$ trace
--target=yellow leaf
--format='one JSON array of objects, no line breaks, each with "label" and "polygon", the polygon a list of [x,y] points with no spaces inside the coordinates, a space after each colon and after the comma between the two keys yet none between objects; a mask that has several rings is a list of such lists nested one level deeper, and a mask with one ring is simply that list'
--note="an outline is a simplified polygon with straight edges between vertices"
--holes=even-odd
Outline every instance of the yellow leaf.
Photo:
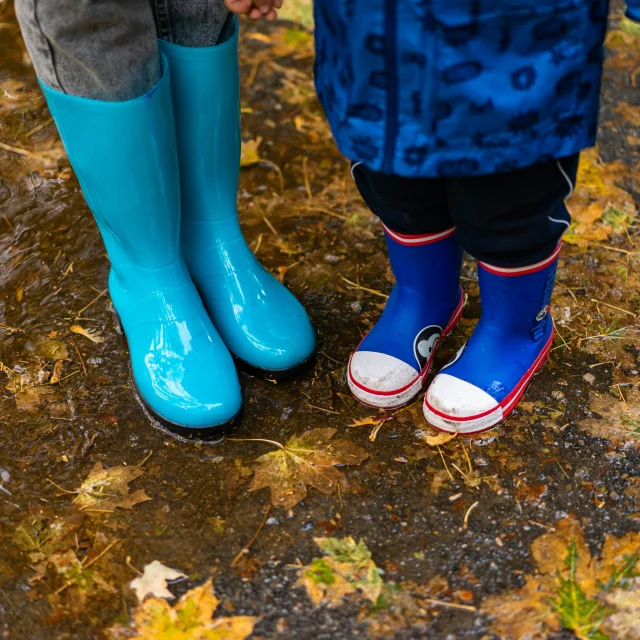
[{"label": "yellow leaf", "polygon": [[132,629],[118,626],[110,630],[112,637],[119,638],[135,637],[144,640],[243,640],[251,634],[258,617],[243,616],[212,618],[214,612],[220,602],[213,593],[211,578],[206,583],[185,593],[174,608],[166,600],[150,597],[134,612],[135,635],[131,635]]},{"label": "yellow leaf", "polygon": [[308,488],[312,486],[327,496],[337,490],[338,485],[345,482],[345,476],[335,465],[359,465],[369,457],[364,450],[347,440],[330,441],[336,430],[329,428],[322,428],[308,431],[299,436],[294,436],[283,446],[276,451],[264,455],[257,459],[258,464],[250,491],[255,491],[266,487],[270,487],[272,504],[290,508],[306,497]]},{"label": "yellow leaf", "polygon": [[300,577],[297,584],[305,587],[310,598],[316,606],[323,603],[333,606],[339,605],[345,596],[358,590],[371,602],[375,604],[383,587],[382,573],[374,563],[370,552],[363,540],[357,543],[352,537],[345,538],[314,538],[315,542],[325,554],[325,558],[315,558],[309,566],[300,567]]},{"label": "yellow leaf", "polygon": [[629,180],[629,168],[621,162],[606,163],[599,157],[597,149],[588,149],[582,153],[579,168],[575,192],[567,201],[567,205],[572,215],[573,223],[569,232],[565,236],[565,242],[585,247],[591,242],[605,241],[613,232],[614,228],[602,219],[609,216],[608,212],[614,210],[618,212],[618,217],[628,219],[636,214],[636,206],[632,196],[620,186]]},{"label": "yellow leaf", "polygon": [[72,332],[83,336],[95,343],[102,343],[106,340],[97,333],[97,332],[85,329],[79,325],[73,325],[69,328]]},{"label": "yellow leaf", "polygon": [[453,439],[457,436],[457,433],[450,434],[448,433],[441,432],[434,436],[424,435],[423,440],[427,444],[432,447],[445,444]]},{"label": "yellow leaf", "polygon": [[260,162],[260,156],[258,152],[259,147],[262,141],[262,137],[259,137],[254,140],[242,141],[240,167],[247,167],[252,166]]},{"label": "yellow leaf", "polygon": [[578,637],[586,637],[583,632],[585,628],[591,629],[588,637],[603,637],[595,635],[602,623],[602,618],[597,599],[637,571],[640,545],[640,533],[630,533],[620,539],[607,534],[600,557],[592,557],[578,521],[571,517],[556,521],[554,530],[544,534],[535,540],[532,546],[532,553],[537,566],[537,574],[526,576],[524,587],[488,598],[481,609],[491,617],[491,630],[504,640],[526,638],[545,638],[560,630],[563,626],[575,632]]},{"label": "yellow leaf", "polygon": [[130,509],[137,504],[152,499],[141,489],[129,495],[130,489],[128,485],[135,479],[141,476],[144,472],[139,467],[122,465],[104,469],[101,462],[97,462],[87,477],[77,491],[78,495],[73,502],[79,505],[81,510],[88,513],[95,513],[107,511],[112,511],[116,508]]},{"label": "yellow leaf", "polygon": [[267,44],[271,44],[273,42],[272,38],[268,35],[257,32],[249,32],[245,34],[246,39],[247,38],[259,41]]}]

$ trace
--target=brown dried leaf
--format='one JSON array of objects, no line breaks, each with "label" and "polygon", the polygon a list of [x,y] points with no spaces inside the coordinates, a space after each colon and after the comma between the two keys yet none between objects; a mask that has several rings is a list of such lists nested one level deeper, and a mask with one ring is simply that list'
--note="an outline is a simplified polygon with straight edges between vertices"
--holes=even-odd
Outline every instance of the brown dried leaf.
[{"label": "brown dried leaf", "polygon": [[300,568],[300,576],[295,586],[301,586],[305,588],[308,596],[315,606],[325,605],[331,607],[339,606],[347,595],[357,592],[355,587],[337,572],[333,568],[327,559],[321,559],[315,558],[310,565]]},{"label": "brown dried leaf", "polygon": [[595,598],[601,597],[607,588],[614,587],[625,577],[637,570],[640,545],[640,533],[631,533],[621,538],[607,536],[599,558],[592,557],[578,521],[571,517],[557,521],[555,530],[538,537],[532,545],[532,553],[537,565],[538,573],[528,576],[522,588],[488,598],[481,609],[492,618],[491,630],[505,640],[548,638],[551,632],[559,631],[562,626],[573,629],[580,638],[583,629],[591,629],[589,637],[603,637],[594,635],[602,621]]},{"label": "brown dried leaf", "polygon": [[594,397],[590,407],[592,411],[600,414],[603,418],[590,418],[580,421],[579,425],[591,435],[608,439],[616,446],[623,446],[638,447],[640,443],[640,389],[637,388],[625,393],[625,401],[608,394]]},{"label": "brown dried leaf", "polygon": [[64,365],[64,360],[57,360],[54,364],[53,371],[50,379],[48,384],[59,384],[62,374]]},{"label": "brown dried leaf", "polygon": [[330,441],[337,430],[329,428],[322,428],[308,431],[299,436],[293,436],[284,447],[264,455],[256,460],[258,464],[250,491],[255,491],[266,487],[270,487],[272,504],[290,508],[306,497],[308,487],[313,487],[328,496],[336,491],[339,484],[344,484],[345,476],[335,465],[359,465],[370,456],[364,450],[347,440]]},{"label": "brown dried leaf", "polygon": [[145,473],[138,467],[122,465],[104,470],[101,462],[97,462],[78,490],[78,495],[73,502],[79,505],[81,510],[88,513],[103,511],[112,511],[118,508],[130,509],[137,504],[152,499],[141,489],[130,495],[129,483]]}]

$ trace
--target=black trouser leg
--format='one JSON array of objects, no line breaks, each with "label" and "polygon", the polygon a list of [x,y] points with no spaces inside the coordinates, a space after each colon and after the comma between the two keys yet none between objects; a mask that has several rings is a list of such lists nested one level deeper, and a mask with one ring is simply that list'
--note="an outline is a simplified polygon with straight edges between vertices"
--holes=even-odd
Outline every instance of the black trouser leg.
[{"label": "black trouser leg", "polygon": [[531,265],[548,257],[554,250],[572,220],[564,202],[575,184],[579,155],[538,164],[514,172],[469,178],[447,180],[447,200],[456,228],[457,238],[466,251],[477,259],[492,265],[504,267],[519,267]]},{"label": "black trouser leg", "polygon": [[553,160],[513,172],[466,178],[406,178],[374,172],[361,165],[354,165],[353,174],[362,197],[373,212],[393,231],[406,234],[422,234],[438,232],[455,225],[457,238],[466,251],[477,259],[496,266],[517,267],[534,264],[550,255],[570,224],[570,216],[563,201],[575,185],[579,155]]},{"label": "black trouser leg", "polygon": [[374,214],[378,216],[385,225],[395,232],[410,235],[416,235],[440,232],[455,225],[448,210],[445,179],[421,179],[407,178],[375,172],[359,163],[352,166],[352,173],[362,198]]}]

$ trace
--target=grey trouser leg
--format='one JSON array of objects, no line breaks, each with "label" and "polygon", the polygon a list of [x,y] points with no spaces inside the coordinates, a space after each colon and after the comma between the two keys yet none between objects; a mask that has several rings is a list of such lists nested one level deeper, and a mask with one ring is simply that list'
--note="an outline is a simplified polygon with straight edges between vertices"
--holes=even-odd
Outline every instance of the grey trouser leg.
[{"label": "grey trouser leg", "polygon": [[37,74],[44,83],[57,90],[72,95],[106,101],[123,101],[143,95],[158,83],[161,74],[157,41],[158,37],[179,45],[193,47],[212,46],[228,38],[233,32],[232,21],[224,5],[224,0],[15,0],[16,12],[27,48]]}]

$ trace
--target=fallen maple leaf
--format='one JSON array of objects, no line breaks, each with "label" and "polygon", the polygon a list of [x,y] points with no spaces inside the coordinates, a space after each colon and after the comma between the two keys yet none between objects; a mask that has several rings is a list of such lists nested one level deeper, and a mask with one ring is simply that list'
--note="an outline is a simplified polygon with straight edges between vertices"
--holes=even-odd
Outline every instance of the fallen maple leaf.
[{"label": "fallen maple leaf", "polygon": [[151,499],[142,488],[130,495],[129,483],[145,473],[138,467],[122,465],[104,470],[101,462],[97,462],[87,477],[77,491],[78,496],[72,501],[80,506],[80,510],[87,513],[112,511],[117,508],[130,509],[137,504]]},{"label": "fallen maple leaf", "polygon": [[377,600],[383,587],[382,573],[374,563],[370,552],[363,540],[357,543],[352,537],[345,538],[314,538],[315,542],[325,554],[325,558],[315,558],[309,566],[300,568],[300,575],[297,585],[305,587],[310,598],[316,606],[323,603],[333,606],[340,605],[345,596],[358,590],[374,604]]},{"label": "fallen maple leaf", "polygon": [[[364,541],[355,542],[353,538],[330,538],[313,538],[325,555],[321,558],[314,558],[309,566],[299,566],[299,578],[295,586],[303,586],[315,607],[323,605],[333,607],[341,605],[347,597],[363,596],[367,601],[360,608],[357,622],[366,625],[366,638],[395,638],[400,631],[415,630],[426,631],[426,625],[432,621],[434,607],[448,604],[440,598],[450,598],[452,594],[446,580],[436,575],[426,586],[410,582],[385,582],[382,578],[383,573],[376,565]],[[475,607],[451,604],[459,608],[476,611]]]},{"label": "fallen maple leaf", "polygon": [[570,517],[557,521],[554,531],[545,534],[535,540],[532,546],[532,553],[539,571],[534,575],[528,575],[522,588],[488,598],[483,605],[483,611],[492,617],[491,630],[504,639],[543,638],[563,628],[570,629],[579,638],[604,638],[599,630],[603,622],[606,611],[597,598],[620,584],[635,573],[640,557],[640,533],[630,533],[622,538],[607,536],[599,558],[592,558],[578,521]]},{"label": "fallen maple leaf", "polygon": [[588,418],[578,422],[579,426],[592,435],[610,440],[615,445],[636,447],[640,445],[640,389],[632,389],[625,393],[625,401],[608,394],[594,397],[590,407],[592,411],[600,414],[603,418]]},{"label": "fallen maple leaf", "polygon": [[167,589],[167,582],[171,582],[183,578],[188,578],[185,574],[180,571],[167,567],[156,560],[144,566],[142,575],[131,581],[130,586],[137,595],[139,602],[143,602],[149,595],[158,598],[174,599],[176,597]]},{"label": "fallen maple leaf", "polygon": [[243,640],[251,634],[258,617],[243,616],[211,618],[220,602],[213,592],[211,578],[206,583],[189,591],[183,595],[174,608],[163,599],[152,597],[144,601],[134,613],[135,635],[132,636],[132,628],[117,626],[109,629],[113,638],[139,638],[146,640]]},{"label": "fallen maple leaf", "polygon": [[271,489],[271,500],[273,505],[290,508],[305,498],[309,487],[313,487],[328,496],[336,491],[339,484],[345,483],[345,476],[335,465],[359,465],[370,456],[364,450],[347,440],[337,440],[329,442],[337,430],[329,428],[321,428],[308,431],[299,436],[293,436],[284,446],[278,443],[267,441],[278,446],[278,450],[265,454],[257,459],[257,466],[252,484],[249,490],[254,491],[267,487]]}]

